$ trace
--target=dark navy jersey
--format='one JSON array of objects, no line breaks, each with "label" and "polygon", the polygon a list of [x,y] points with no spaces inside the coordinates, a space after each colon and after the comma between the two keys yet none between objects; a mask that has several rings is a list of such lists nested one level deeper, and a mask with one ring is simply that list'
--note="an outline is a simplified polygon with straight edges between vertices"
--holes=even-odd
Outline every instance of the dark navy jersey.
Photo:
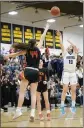
[{"label": "dark navy jersey", "polygon": [[49,80],[48,69],[46,68],[41,68],[43,69],[39,69],[39,82],[42,81],[48,81]]},{"label": "dark navy jersey", "polygon": [[32,49],[28,49],[26,56],[27,67],[29,67],[38,68],[39,66],[39,65],[41,54],[40,50],[36,47]]},{"label": "dark navy jersey", "polygon": [[51,62],[52,68],[57,72],[55,73],[60,73],[58,72],[63,71],[63,59],[54,59],[56,60],[52,60]]}]

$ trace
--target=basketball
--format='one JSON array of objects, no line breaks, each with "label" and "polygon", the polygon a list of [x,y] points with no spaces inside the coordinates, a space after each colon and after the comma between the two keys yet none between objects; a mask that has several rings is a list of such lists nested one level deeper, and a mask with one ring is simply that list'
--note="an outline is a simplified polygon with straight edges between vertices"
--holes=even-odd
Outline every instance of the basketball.
[{"label": "basketball", "polygon": [[60,15],[60,9],[57,7],[55,6],[51,8],[51,13],[53,16],[57,16]]}]

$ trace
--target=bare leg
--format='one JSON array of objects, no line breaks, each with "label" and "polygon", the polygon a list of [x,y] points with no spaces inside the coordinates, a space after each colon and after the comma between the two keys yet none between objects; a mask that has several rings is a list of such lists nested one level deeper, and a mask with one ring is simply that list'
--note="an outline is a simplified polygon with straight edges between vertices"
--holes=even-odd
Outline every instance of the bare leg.
[{"label": "bare leg", "polygon": [[63,89],[61,99],[61,107],[64,107],[64,103],[67,91],[68,91],[68,85],[63,85]]},{"label": "bare leg", "polygon": [[61,113],[62,115],[66,114],[64,107],[64,103],[67,91],[68,91],[68,85],[63,85],[63,89],[61,99]]},{"label": "bare leg", "polygon": [[41,101],[40,100],[41,96],[40,98],[41,93],[39,92],[37,92],[37,106],[39,117],[39,118],[41,121],[44,120],[43,113],[42,115],[41,108]]},{"label": "bare leg", "polygon": [[37,93],[37,105],[38,113],[41,114],[41,107],[40,94],[42,93],[38,92]]},{"label": "bare leg", "polygon": [[75,107],[76,93],[76,85],[72,85],[71,87],[71,91],[72,101],[72,107]]},{"label": "bare leg", "polygon": [[48,97],[48,91],[44,92],[43,94],[45,102],[46,110],[49,110],[50,112],[50,107]]},{"label": "bare leg", "polygon": [[19,95],[18,104],[15,115],[14,115],[13,119],[15,119],[22,115],[21,109],[24,99],[25,90],[26,90],[28,84],[28,80],[24,79],[22,79],[20,83],[20,88]]},{"label": "bare leg", "polygon": [[49,121],[51,117],[50,114],[50,107],[48,97],[48,91],[44,92],[43,94],[45,102],[45,104],[47,112],[47,118]]},{"label": "bare leg", "polygon": [[37,87],[38,83],[32,83],[30,87],[31,87],[31,117],[34,117],[35,115],[36,102],[36,97]]},{"label": "bare leg", "polygon": [[22,107],[22,106],[24,99],[25,90],[26,90],[28,84],[28,80],[24,79],[22,81],[21,79],[20,86],[19,96],[18,103],[18,107]]}]

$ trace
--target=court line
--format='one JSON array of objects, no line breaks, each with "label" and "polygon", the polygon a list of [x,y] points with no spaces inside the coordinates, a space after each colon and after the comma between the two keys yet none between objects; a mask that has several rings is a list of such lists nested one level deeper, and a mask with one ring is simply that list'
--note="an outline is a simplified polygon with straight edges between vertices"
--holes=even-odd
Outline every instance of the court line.
[{"label": "court line", "polygon": [[[7,123],[11,122],[12,123],[24,121],[30,121],[28,120],[22,120],[18,121],[10,120],[12,121],[5,122],[1,122],[1,125],[3,123]],[[76,117],[74,118],[73,119],[74,120],[79,120],[81,118]],[[52,117],[51,120],[57,119],[61,119],[59,117],[57,118]],[[66,120],[67,119],[71,119],[73,118],[61,118]],[[43,121],[48,121],[46,119]],[[40,119],[36,119],[34,120],[38,120]],[[82,119],[83,119],[83,118],[82,117]],[[17,119],[16,118],[16,120],[17,120]]]}]

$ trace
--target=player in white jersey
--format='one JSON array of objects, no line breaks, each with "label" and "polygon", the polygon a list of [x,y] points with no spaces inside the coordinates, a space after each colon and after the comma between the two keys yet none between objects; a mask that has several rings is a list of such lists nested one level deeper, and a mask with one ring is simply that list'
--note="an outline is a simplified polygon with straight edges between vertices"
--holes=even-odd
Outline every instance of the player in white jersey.
[{"label": "player in white jersey", "polygon": [[68,91],[68,86],[70,83],[71,87],[71,93],[72,101],[72,105],[70,109],[72,113],[75,113],[76,111],[75,105],[76,95],[76,87],[77,83],[76,70],[76,63],[78,50],[76,46],[69,41],[67,40],[70,44],[70,46],[65,50],[64,46],[61,40],[62,38],[61,39],[61,35],[58,31],[58,33],[60,36],[60,45],[61,47],[64,60],[64,66],[62,79],[63,85],[63,90],[61,98],[61,113],[64,114],[65,114],[64,103],[67,91]]}]

